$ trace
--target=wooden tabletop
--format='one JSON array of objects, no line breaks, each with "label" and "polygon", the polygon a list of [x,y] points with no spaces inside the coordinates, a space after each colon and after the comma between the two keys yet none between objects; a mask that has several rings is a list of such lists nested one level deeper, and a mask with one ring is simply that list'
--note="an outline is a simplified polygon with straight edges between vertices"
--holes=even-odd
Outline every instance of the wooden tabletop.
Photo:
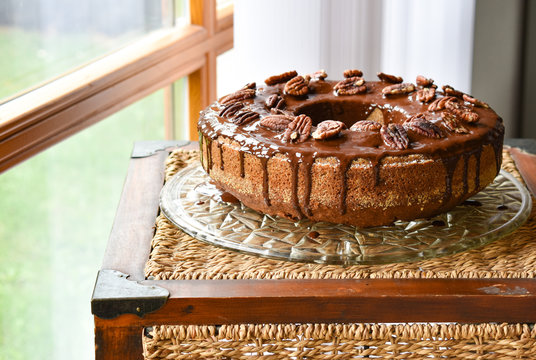
[{"label": "wooden tabletop", "polygon": [[[141,341],[136,336],[143,327],[159,324],[198,324],[274,323],[435,322],[481,323],[486,322],[536,322],[536,279],[430,279],[296,280],[145,280],[144,267],[150,253],[155,221],[159,208],[159,194],[164,182],[164,162],[170,150],[179,146],[191,149],[199,147],[196,142],[144,142],[136,144],[129,167],[122,195],[92,299],[92,311],[95,316],[97,359],[110,357],[109,353],[129,351],[135,359],[141,348]],[[529,187],[534,183],[536,156],[515,149],[512,154]],[[526,142],[536,148],[536,140]]]}]

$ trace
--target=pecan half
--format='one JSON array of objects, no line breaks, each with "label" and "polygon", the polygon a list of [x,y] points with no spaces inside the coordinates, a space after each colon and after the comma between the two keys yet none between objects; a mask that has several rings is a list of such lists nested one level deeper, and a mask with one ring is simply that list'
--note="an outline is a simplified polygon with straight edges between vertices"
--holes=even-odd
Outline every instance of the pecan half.
[{"label": "pecan half", "polygon": [[285,85],[284,90],[285,93],[291,95],[298,96],[302,96],[308,94],[309,90],[308,85],[308,81],[302,76],[296,76],[288,81]]},{"label": "pecan half", "polygon": [[233,116],[240,110],[245,106],[244,103],[240,102],[231,102],[223,107],[219,114],[220,117],[231,117]]},{"label": "pecan half", "polygon": [[247,99],[254,98],[256,95],[256,91],[253,89],[243,89],[236,91],[237,92],[225,96],[221,98],[219,102],[223,105],[227,105],[227,104],[245,100]]},{"label": "pecan half", "polygon": [[245,111],[241,113],[240,113],[230,120],[235,124],[238,125],[243,125],[259,118],[260,116],[257,112],[251,111]]},{"label": "pecan half", "polygon": [[363,72],[361,70],[355,69],[348,69],[343,72],[344,79],[345,78],[357,77],[361,77],[363,76]]},{"label": "pecan half", "polygon": [[435,96],[436,91],[435,88],[431,87],[427,87],[417,91],[417,100],[424,103],[427,103],[432,100]]},{"label": "pecan half", "polygon": [[283,109],[273,108],[271,109],[270,110],[270,114],[277,115],[285,115],[294,116],[292,112]]},{"label": "pecan half", "polygon": [[400,150],[408,148],[409,144],[409,139],[405,130],[403,126],[398,124],[390,123],[392,124],[382,126],[380,130],[381,137],[386,145],[392,148],[398,149]]},{"label": "pecan half", "polygon": [[448,96],[446,97],[438,98],[429,105],[428,108],[429,111],[437,111],[442,110],[446,108],[446,103],[448,102],[449,103],[449,107],[454,107],[458,100],[454,97]]},{"label": "pecan half", "polygon": [[385,121],[383,113],[381,109],[377,107],[367,116],[366,120],[369,120],[374,121],[382,125],[385,125]]},{"label": "pecan half", "polygon": [[412,92],[415,91],[415,87],[413,84],[409,83],[399,83],[401,84],[396,84],[388,86],[382,89],[382,93],[385,95],[394,95],[407,94]]},{"label": "pecan half", "polygon": [[468,109],[455,109],[451,110],[456,116],[466,122],[473,123],[475,123],[479,121],[480,116],[475,112]]},{"label": "pecan half", "polygon": [[350,127],[350,130],[359,132],[370,131],[375,131],[379,130],[382,126],[381,124],[375,121],[369,120],[363,120],[355,123]]},{"label": "pecan half", "polygon": [[445,94],[446,95],[458,97],[458,98],[462,98],[464,94],[464,93],[455,89],[449,85],[446,85],[442,86],[443,91]]},{"label": "pecan half", "polygon": [[360,77],[351,77],[343,80],[336,84],[333,88],[335,91],[336,95],[353,95],[365,93],[367,90],[364,79]]},{"label": "pecan half", "polygon": [[294,119],[294,117],[293,116],[285,115],[269,115],[265,117],[260,121],[260,125],[261,125],[269,129],[277,131],[284,131],[288,126]]},{"label": "pecan half", "polygon": [[441,115],[443,123],[447,129],[453,132],[461,134],[466,134],[470,132],[461,124],[460,123],[457,118],[453,113],[447,112],[443,112]]},{"label": "pecan half", "polygon": [[338,136],[343,129],[346,129],[346,125],[342,122],[334,120],[325,120],[318,124],[316,130],[312,133],[312,137],[316,140],[322,140],[332,138]]},{"label": "pecan half", "polygon": [[461,108],[461,105],[457,97],[448,97],[444,102],[444,107],[445,109],[453,111]]},{"label": "pecan half", "polygon": [[285,108],[286,104],[285,100],[278,94],[273,94],[267,98],[265,102],[266,106],[270,109],[274,108],[277,109],[281,109]]},{"label": "pecan half", "polygon": [[256,82],[252,82],[250,83],[246,83],[248,84],[244,85],[243,89],[256,89]]},{"label": "pecan half", "polygon": [[427,120],[422,117],[416,118],[411,118],[403,124],[404,126],[412,130],[421,135],[432,138],[442,138],[441,130],[434,124],[428,120]]},{"label": "pecan half", "polygon": [[429,87],[433,85],[434,80],[429,78],[427,78],[421,75],[418,75],[416,79],[416,84],[419,86],[425,87]]},{"label": "pecan half", "polygon": [[382,72],[378,72],[380,73],[377,73],[378,78],[383,81],[395,84],[398,84],[403,82],[403,78],[398,76],[393,75],[384,73]]},{"label": "pecan half", "polygon": [[477,99],[466,94],[463,94],[463,100],[477,106],[485,108],[489,108],[489,106],[488,104]]},{"label": "pecan half", "polygon": [[319,70],[310,75],[311,78],[317,80],[323,80],[327,78],[328,76],[324,69],[320,69],[322,70]]},{"label": "pecan half", "polygon": [[278,75],[271,76],[265,80],[265,83],[270,86],[280,83],[286,82],[291,79],[297,76],[297,72],[293,70],[293,71],[286,72]]},{"label": "pecan half", "polygon": [[422,120],[427,120],[425,114],[423,113],[419,113],[412,116],[405,121],[405,123],[421,119]]},{"label": "pecan half", "polygon": [[311,118],[303,114],[296,117],[288,126],[283,136],[284,141],[289,142],[295,142],[300,143],[305,141],[311,135],[312,122]]}]

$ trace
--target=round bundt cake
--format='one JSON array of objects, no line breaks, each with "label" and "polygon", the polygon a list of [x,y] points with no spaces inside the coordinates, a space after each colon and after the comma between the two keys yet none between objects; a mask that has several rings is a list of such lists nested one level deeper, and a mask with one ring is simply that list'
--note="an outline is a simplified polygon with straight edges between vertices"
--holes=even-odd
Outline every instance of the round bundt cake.
[{"label": "round bundt cake", "polygon": [[202,112],[198,124],[202,166],[217,185],[237,198],[245,205],[263,213],[295,219],[309,218],[314,221],[326,221],[366,227],[390,224],[394,221],[429,217],[450,209],[484,188],[494,179],[500,169],[504,129],[502,120],[486,103],[446,85],[440,91],[431,79],[419,75],[414,83],[404,83],[402,77],[379,73],[379,81],[366,81],[361,71],[354,69],[343,72],[343,81],[329,81],[324,70],[302,76],[293,71],[269,77],[261,87],[252,82],[233,93],[221,98]]}]

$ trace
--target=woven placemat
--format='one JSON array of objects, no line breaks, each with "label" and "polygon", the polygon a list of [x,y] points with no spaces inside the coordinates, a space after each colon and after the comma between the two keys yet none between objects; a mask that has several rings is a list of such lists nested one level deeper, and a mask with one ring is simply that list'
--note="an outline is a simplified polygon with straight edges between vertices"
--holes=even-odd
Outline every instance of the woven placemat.
[{"label": "woven placemat", "polygon": [[[337,279],[350,278],[354,279],[375,278],[534,278],[536,274],[536,212],[534,206],[530,216],[524,225],[513,233],[484,247],[449,256],[416,262],[378,265],[358,265],[346,267],[331,265],[297,263],[263,258],[232,251],[206,244],[191,237],[177,228],[162,215],[157,218],[151,253],[145,268],[146,278],[159,280],[216,279]],[[198,160],[198,151],[182,151],[178,150],[171,153],[166,162],[166,180],[187,165]],[[522,181],[511,157],[505,149],[503,153],[503,168]]]}]

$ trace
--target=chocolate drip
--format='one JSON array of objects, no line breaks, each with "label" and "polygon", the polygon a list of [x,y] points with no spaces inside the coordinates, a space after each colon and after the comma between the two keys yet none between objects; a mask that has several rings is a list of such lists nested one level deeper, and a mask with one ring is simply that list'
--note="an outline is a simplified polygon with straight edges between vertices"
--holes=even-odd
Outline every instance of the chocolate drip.
[{"label": "chocolate drip", "polygon": [[480,185],[480,170],[481,152],[482,152],[481,149],[478,149],[478,150],[474,152],[475,160],[476,160],[475,171],[475,189],[478,189]]},{"label": "chocolate drip", "polygon": [[503,139],[500,140],[502,141],[492,141],[491,143],[493,147],[495,154],[496,169],[497,173],[499,173],[502,161],[502,149]]},{"label": "chocolate drip", "polygon": [[449,201],[452,195],[452,182],[455,169],[457,164],[459,160],[459,156],[453,156],[455,157],[443,158],[443,164],[445,168],[446,173],[445,182],[445,192],[443,200],[445,204]]},{"label": "chocolate drip", "polygon": [[380,171],[381,159],[371,159],[372,167],[373,165],[374,181],[374,185],[377,186],[380,184]]},{"label": "chocolate drip", "polygon": [[268,158],[264,157],[263,156],[260,160],[262,165],[263,171],[263,195],[264,201],[267,206],[271,205],[269,197],[269,193],[268,164]]},{"label": "chocolate drip", "polygon": [[314,163],[315,159],[311,156],[307,156],[304,160],[303,165],[304,163],[305,172],[304,183],[305,187],[304,204],[304,211],[307,216],[312,216],[312,212],[310,208],[310,200],[312,184],[312,167]]},{"label": "chocolate drip", "polygon": [[299,163],[297,158],[293,156],[294,157],[290,157],[290,161],[292,176],[291,183],[292,181],[292,186],[291,193],[292,203],[295,210],[299,219],[301,219],[304,217],[299,205],[298,192],[299,169]]},{"label": "chocolate drip", "polygon": [[463,156],[464,161],[463,178],[463,194],[467,194],[468,192],[468,165],[469,159],[471,155],[470,153],[464,153]]},{"label": "chocolate drip", "polygon": [[342,181],[341,195],[340,199],[339,210],[341,215],[344,215],[346,212],[346,208],[347,188],[348,184],[347,183],[347,173],[352,163],[353,159],[344,157],[340,161],[340,165]]},{"label": "chocolate drip", "polygon": [[219,141],[217,144],[217,146],[219,150],[220,166],[220,168],[223,172],[224,168],[223,150],[222,144]]},{"label": "chocolate drip", "polygon": [[240,150],[239,151],[239,155],[240,171],[240,175],[243,179],[245,176],[244,159],[244,152]]},{"label": "chocolate drip", "polygon": [[206,138],[207,160],[207,172],[209,175],[213,165],[212,150],[212,146],[213,140],[209,138]]},{"label": "chocolate drip", "polygon": [[203,147],[204,137],[201,132],[202,131],[198,131],[199,145],[200,163],[201,161],[202,166],[204,166],[204,158],[203,153],[204,155]]}]

